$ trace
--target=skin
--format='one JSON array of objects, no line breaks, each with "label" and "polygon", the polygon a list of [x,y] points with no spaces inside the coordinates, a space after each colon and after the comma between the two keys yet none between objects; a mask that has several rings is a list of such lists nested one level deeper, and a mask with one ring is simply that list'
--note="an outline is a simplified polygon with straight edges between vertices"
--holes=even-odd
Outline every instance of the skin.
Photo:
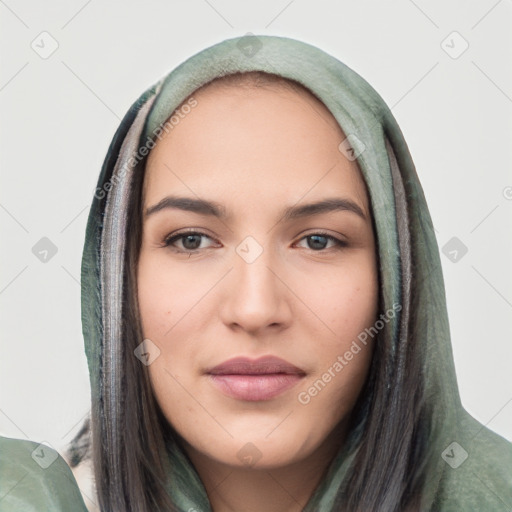
[{"label": "skin", "polygon": [[[163,413],[179,435],[204,484],[215,512],[266,511],[301,511],[345,437],[348,419],[368,374],[373,348],[371,340],[308,404],[299,403],[298,394],[310,388],[349,348],[359,333],[376,322],[378,307],[378,278],[374,236],[366,187],[356,162],[348,160],[337,148],[346,137],[327,108],[308,94],[281,88],[247,89],[211,85],[193,94],[199,104],[152,148],[148,159],[143,196],[144,211],[170,194],[217,201],[230,213],[226,220],[168,207],[144,218],[138,274],[138,297],[144,335],[160,349],[160,354],[148,368],[155,395]],[[213,386],[204,370],[238,355],[253,358],[271,354],[283,358],[307,373],[296,386],[267,401],[243,401],[226,396]],[[350,199],[362,209],[365,219],[350,210],[322,213],[284,222],[281,209],[334,197]],[[254,238],[264,251],[250,264],[235,251],[248,235]],[[188,228],[207,234],[203,237],[177,239],[167,248],[164,240]],[[321,230],[346,243],[344,248],[327,239],[307,238]],[[243,447],[261,458],[249,466],[238,453]]]}]

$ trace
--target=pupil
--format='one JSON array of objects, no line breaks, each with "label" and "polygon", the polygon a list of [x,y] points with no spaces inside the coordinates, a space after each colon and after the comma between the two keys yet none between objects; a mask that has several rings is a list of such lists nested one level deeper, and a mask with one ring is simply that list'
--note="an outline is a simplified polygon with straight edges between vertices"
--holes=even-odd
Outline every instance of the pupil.
[{"label": "pupil", "polygon": [[[184,238],[183,242],[186,249],[192,249],[190,250],[196,249],[199,247],[200,243],[199,236],[197,235],[188,235]],[[196,243],[199,239],[199,244],[194,244],[194,240],[193,242],[194,237],[196,239]],[[194,247],[190,247],[187,243],[191,241],[191,245]]]},{"label": "pupil", "polygon": [[309,240],[313,242],[313,244],[308,243],[309,247],[313,249],[321,249],[325,248],[327,242],[327,238],[325,236],[317,235],[312,235],[308,237]]}]

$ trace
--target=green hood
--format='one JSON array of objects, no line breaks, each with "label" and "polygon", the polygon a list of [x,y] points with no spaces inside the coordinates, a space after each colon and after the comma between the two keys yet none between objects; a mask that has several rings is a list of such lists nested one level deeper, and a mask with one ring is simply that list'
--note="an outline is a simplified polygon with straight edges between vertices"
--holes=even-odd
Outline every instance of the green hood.
[{"label": "green hood", "polygon": [[[82,270],[83,329],[94,401],[107,396],[111,407],[116,407],[116,396],[121,392],[118,363],[121,308],[123,257],[125,248],[126,208],[133,158],[144,144],[149,145],[174,110],[199,87],[219,76],[236,72],[261,70],[295,80],[308,88],[326,105],[350,140],[369,191],[378,245],[383,310],[390,309],[395,302],[404,305],[401,314],[392,319],[384,335],[389,348],[385,366],[389,376],[388,399],[399,399],[401,378],[407,371],[405,349],[407,342],[419,344],[424,387],[422,398],[430,425],[426,463],[428,476],[422,496],[424,510],[509,510],[512,506],[512,445],[474,420],[462,407],[456,380],[439,252],[430,215],[414,165],[400,129],[387,105],[367,82],[341,62],[313,46],[284,37],[250,35],[223,41],[192,56],[141,96],[125,117],[113,141],[98,183],[98,193],[91,206]],[[170,450],[171,466],[179,469],[169,483],[169,488],[182,509],[209,510],[208,498],[198,476],[178,446]],[[359,447],[362,432],[354,432],[341,453],[333,460],[326,478],[310,501],[307,511],[331,511],[336,490],[346,478],[349,464]],[[118,185],[102,198],[105,186],[117,172],[121,178]]]},{"label": "green hood", "polygon": [[[259,70],[277,74],[301,83],[315,94],[331,112],[348,138],[367,185],[374,220],[378,251],[382,310],[388,310],[397,302],[403,308],[386,326],[379,341],[385,348],[386,359],[381,364],[387,384],[366,395],[361,407],[362,415],[340,453],[333,459],[324,478],[304,510],[308,512],[339,510],[334,504],[337,492],[344,487],[350,474],[350,464],[366,442],[365,427],[380,420],[372,416],[372,402],[377,396],[386,403],[400,403],[401,392],[410,375],[407,348],[414,342],[420,353],[419,375],[423,383],[418,401],[421,406],[421,419],[429,425],[424,443],[428,448],[423,461],[426,478],[421,495],[423,511],[485,511],[512,510],[512,444],[483,426],[468,414],[461,404],[453,360],[440,256],[428,207],[405,140],[390,110],[375,90],[361,77],[338,60],[313,46],[284,37],[248,35],[223,41],[189,58],[141,96],[125,116],[112,142],[99,178],[88,221],[82,264],[82,323],[90,375],[94,417],[104,417],[105,432],[112,446],[122,442],[118,434],[122,391],[122,316],[123,276],[127,234],[127,205],[131,181],[143,146],[150,147],[161,126],[181,103],[199,87],[219,76],[236,72]],[[190,461],[177,444],[168,443],[168,479],[166,486],[180,510],[211,511],[205,489]],[[403,432],[382,432],[381,445],[385,445],[387,436],[403,436],[405,446],[412,434],[406,427]],[[375,458],[375,471],[387,472]]]}]

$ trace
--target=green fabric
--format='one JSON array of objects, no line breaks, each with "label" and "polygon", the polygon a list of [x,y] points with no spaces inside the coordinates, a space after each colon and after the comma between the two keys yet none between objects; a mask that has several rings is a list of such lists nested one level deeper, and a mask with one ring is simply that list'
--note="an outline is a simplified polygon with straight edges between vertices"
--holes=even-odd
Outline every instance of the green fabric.
[{"label": "green fabric", "polygon": [[48,446],[30,441],[0,437],[0,512],[51,512],[62,511],[85,512],[87,509],[70,468],[59,454]]},{"label": "green fabric", "polygon": [[[93,408],[102,400],[108,407],[119,408],[119,355],[123,259],[127,232],[125,208],[133,169],[129,163],[141,146],[149,144],[161,126],[182,101],[202,85],[216,77],[238,71],[263,70],[296,80],[314,92],[333,114],[356,150],[362,150],[357,161],[367,183],[376,229],[384,312],[395,303],[405,303],[409,291],[414,296],[413,304],[422,311],[408,330],[421,351],[426,384],[425,396],[432,408],[432,425],[429,439],[428,478],[423,497],[423,511],[512,511],[512,444],[479,423],[467,413],[460,401],[452,353],[440,256],[427,204],[406,143],[392,113],[378,94],[365,80],[338,60],[315,47],[289,38],[260,35],[225,40],[192,56],[142,95],[125,116],[112,142],[99,178],[97,191],[90,209],[82,262],[82,319],[86,353],[89,365]],[[185,453],[176,445],[168,444],[168,489],[181,510],[211,511],[204,486]],[[361,430],[355,429],[330,465],[326,477],[311,498],[304,512],[330,512],[338,488],[347,479],[350,463],[359,448]],[[52,485],[72,493],[76,486],[64,473],[52,475]],[[414,279],[410,282],[402,278],[405,264],[400,255],[410,250]],[[390,321],[386,334],[395,344],[399,334],[398,315]],[[408,371],[393,349],[386,368]],[[81,510],[82,503],[77,497],[77,507],[67,510]],[[17,467],[19,457],[14,454],[12,464]],[[46,477],[42,485],[51,485]],[[53,510],[65,510],[54,505]],[[461,462],[464,452],[468,458]]]},{"label": "green fabric", "polygon": [[[411,331],[416,333],[415,342],[421,345],[427,379],[426,395],[434,402],[434,426],[432,434],[429,486],[424,497],[425,506],[434,511],[512,510],[512,444],[475,421],[461,405],[453,360],[439,251],[426,201],[404,138],[390,110],[374,89],[361,77],[338,60],[315,47],[292,39],[272,36],[245,36],[224,41],[189,58],[165,78],[149,114],[141,142],[151,138],[179,104],[198,87],[218,76],[238,71],[262,70],[293,79],[303,84],[319,97],[335,117],[346,135],[355,135],[366,147],[357,160],[368,186],[378,242],[384,302],[383,310],[389,309],[393,303],[401,301],[397,222],[390,159],[386,150],[386,139],[392,147],[404,184],[416,283],[422,284],[414,292],[425,311]],[[357,448],[358,436],[354,435],[330,466],[328,475],[306,507],[307,512],[330,510],[338,486],[346,475],[349,464]],[[461,457],[463,448],[469,456],[459,467],[453,468],[445,461]],[[185,465],[184,458],[176,449],[173,464]],[[392,336],[397,337],[398,321],[393,321]],[[176,487],[171,490],[178,498],[184,490]],[[205,496],[198,491],[197,499],[204,502]],[[183,496],[181,503],[190,505]],[[94,371],[94,360],[90,368]]]}]

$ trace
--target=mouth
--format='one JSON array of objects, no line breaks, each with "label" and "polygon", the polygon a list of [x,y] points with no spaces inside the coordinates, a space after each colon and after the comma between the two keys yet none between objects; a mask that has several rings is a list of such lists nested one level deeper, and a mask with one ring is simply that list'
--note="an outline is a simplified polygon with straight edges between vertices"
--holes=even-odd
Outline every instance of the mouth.
[{"label": "mouth", "polygon": [[283,393],[297,384],[306,374],[303,370],[284,360],[273,356],[267,356],[254,360],[244,357],[236,357],[205,371],[213,385],[224,394],[232,398],[247,401],[262,401],[271,399]]}]

